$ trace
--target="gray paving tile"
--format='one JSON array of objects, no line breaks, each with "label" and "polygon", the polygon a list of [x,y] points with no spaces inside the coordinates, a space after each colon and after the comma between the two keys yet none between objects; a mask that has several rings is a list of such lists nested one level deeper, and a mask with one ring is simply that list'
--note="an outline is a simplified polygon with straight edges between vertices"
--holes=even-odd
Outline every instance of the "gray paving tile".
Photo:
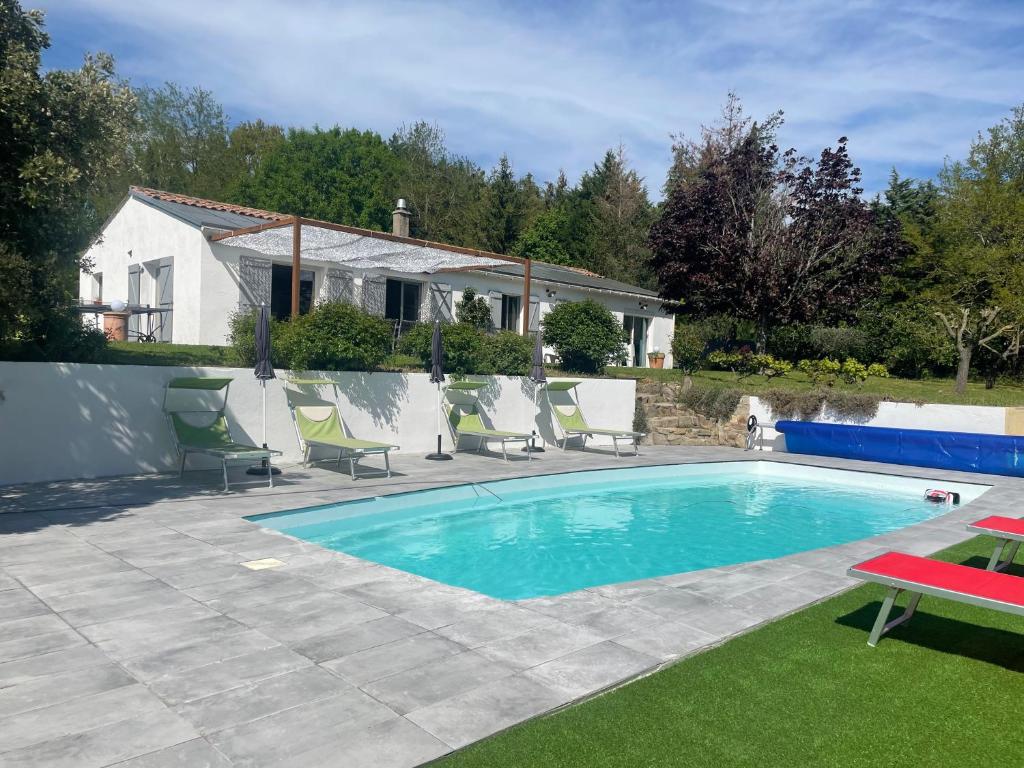
[{"label": "gray paving tile", "polygon": [[406,717],[451,747],[459,748],[509,727],[520,722],[558,707],[568,701],[565,695],[538,681],[518,674],[484,685],[462,694],[411,712]]},{"label": "gray paving tile", "polygon": [[62,623],[63,629],[52,632],[0,642],[0,662],[12,661],[49,653],[87,643],[84,637]]},{"label": "gray paving tile", "polygon": [[718,642],[718,637],[692,627],[683,620],[655,625],[619,636],[613,642],[661,661],[674,659]]},{"label": "gray paving tile", "polygon": [[[212,612],[205,616],[191,608],[176,608],[168,609],[135,617],[81,627],[79,630],[108,654],[118,659],[126,659],[155,652],[161,649],[202,639],[211,640],[224,639],[247,630],[244,626],[227,617]],[[197,604],[195,608],[207,610]],[[190,615],[196,618],[185,618]]]},{"label": "gray paving tile", "polygon": [[429,632],[424,633],[362,651],[323,663],[323,667],[356,685],[362,685],[381,678],[449,656],[464,652],[465,648],[457,643]]},{"label": "gray paving tile", "polygon": [[514,606],[510,605],[492,609],[485,609],[468,613],[449,625],[437,628],[436,633],[470,648],[521,634],[531,630],[547,626],[557,626],[557,620],[539,613]]},{"label": "gray paving tile", "polygon": [[0,753],[17,749],[22,749],[71,734],[80,733],[116,723],[129,718],[163,712],[166,708],[159,698],[141,684],[131,684],[35,709],[0,720],[3,736],[0,740]]},{"label": "gray paving tile", "polygon": [[295,756],[286,761],[289,768],[320,768],[326,765],[372,766],[376,768],[412,768],[437,758],[451,751],[448,746],[405,718],[396,717],[384,722],[360,728],[347,728],[338,734],[335,742]]},{"label": "gray paving tile", "polygon": [[54,597],[79,593],[110,587],[114,587],[143,582],[156,582],[155,577],[137,569],[117,572],[33,586],[32,591],[45,602]]},{"label": "gray paving tile", "polygon": [[572,622],[601,634],[608,639],[633,631],[639,628],[661,623],[665,620],[663,616],[631,605],[626,605],[600,610],[580,617]]},{"label": "gray paving tile", "polygon": [[467,651],[416,667],[363,685],[362,689],[401,714],[414,710],[470,690],[486,683],[511,675],[515,671],[510,667],[477,654],[471,651]]},{"label": "gray paving tile", "polygon": [[68,625],[57,616],[49,612],[48,614],[4,621],[0,620],[0,644],[6,642],[26,639],[66,629]]},{"label": "gray paving tile", "polygon": [[454,623],[467,613],[488,608],[496,608],[501,602],[483,595],[474,594],[440,602],[436,605],[424,606],[398,613],[398,617],[427,629],[434,629]]},{"label": "gray paving tile", "polygon": [[64,594],[49,595],[43,598],[48,606],[57,613],[97,607],[137,598],[148,598],[158,605],[160,600],[172,596],[180,597],[182,593],[152,577],[148,577],[144,580],[127,580]]},{"label": "gray paving tile", "polygon": [[316,636],[301,641],[292,646],[295,651],[315,661],[320,662],[349,655],[425,632],[423,627],[393,616],[385,617],[369,621],[344,630]]},{"label": "gray paving tile", "polygon": [[687,615],[684,620],[688,624],[701,631],[717,637],[726,637],[748,629],[757,624],[761,623],[764,619],[750,611],[731,608],[724,605],[713,610],[695,612]]},{"label": "gray paving tile", "polygon": [[160,677],[211,664],[280,645],[277,641],[255,630],[244,630],[225,638],[218,636],[201,638],[187,637],[175,644],[171,642],[149,653],[121,661],[122,665],[141,680],[150,681]]},{"label": "gray paving tile", "polygon": [[38,678],[107,663],[109,659],[97,648],[91,645],[81,644],[65,649],[37,655],[13,661],[0,663],[0,689]]},{"label": "gray paving tile", "polygon": [[349,686],[339,678],[317,667],[309,667],[262,680],[180,705],[175,709],[205,734],[258,719],[303,703],[331,697]]},{"label": "gray paving tile", "polygon": [[540,682],[564,694],[567,699],[573,699],[599,691],[610,686],[635,677],[656,664],[656,659],[643,653],[609,642],[605,642],[585,648],[532,668],[523,674]]},{"label": "gray paving tile", "polygon": [[563,624],[555,627],[545,627],[533,630],[520,635],[479,646],[475,651],[479,654],[519,670],[530,668],[605,640],[605,634],[583,627]]},{"label": "gray paving tile", "polygon": [[266,634],[288,644],[296,644],[309,638],[348,628],[388,616],[386,612],[370,606],[352,601],[343,606],[335,605],[328,605],[278,620],[265,623],[257,623],[253,625]]},{"label": "gray paving tile", "polygon": [[98,623],[138,616],[177,607],[186,607],[196,604],[192,599],[182,593],[168,589],[168,591],[157,594],[118,599],[106,603],[61,611],[59,615],[65,621],[76,628]]},{"label": "gray paving tile", "polygon": [[789,613],[819,600],[821,596],[817,593],[806,591],[788,586],[787,581],[784,581],[761,586],[731,598],[726,603],[729,607],[748,612],[763,619],[775,618]]},{"label": "gray paving tile", "polygon": [[521,601],[519,604],[533,611],[567,622],[574,623],[586,616],[591,615],[598,611],[616,607],[617,603],[591,590],[583,590],[554,597],[544,597]]},{"label": "gray paving tile", "polygon": [[26,618],[50,613],[49,608],[26,589],[19,588],[4,591],[0,591],[0,622]]},{"label": "gray paving tile", "polygon": [[[355,687],[346,687],[334,696],[302,704],[245,724],[225,729],[209,735],[210,742],[231,759],[233,766],[287,765],[300,753],[316,749],[326,744],[336,745],[338,735],[349,729],[364,727],[395,718],[395,713],[383,704]],[[302,738],[294,737],[299,732]]]},{"label": "gray paving tile", "polygon": [[181,704],[235,688],[311,665],[312,661],[282,646],[253,652],[152,680],[149,685],[165,701],[171,704]]},{"label": "gray paving tile", "polygon": [[689,591],[692,586],[684,588],[674,588],[668,587],[639,598],[631,602],[631,606],[657,614],[671,620],[679,618],[693,611],[710,609],[715,604],[709,597]]},{"label": "gray paving tile", "polygon": [[37,768],[42,765],[51,768],[101,768],[138,755],[148,753],[194,739],[197,735],[194,729],[180,717],[166,709],[158,713],[136,716],[108,725],[79,733],[71,734],[27,747],[3,753],[0,757],[3,768]]},{"label": "gray paving tile", "polygon": [[133,677],[115,664],[108,663],[43,677],[38,677],[20,684],[0,689],[0,717],[5,717],[124,686],[130,685],[136,682]]},{"label": "gray paving tile", "polygon": [[118,763],[114,768],[231,768],[231,761],[204,739],[198,738]]}]

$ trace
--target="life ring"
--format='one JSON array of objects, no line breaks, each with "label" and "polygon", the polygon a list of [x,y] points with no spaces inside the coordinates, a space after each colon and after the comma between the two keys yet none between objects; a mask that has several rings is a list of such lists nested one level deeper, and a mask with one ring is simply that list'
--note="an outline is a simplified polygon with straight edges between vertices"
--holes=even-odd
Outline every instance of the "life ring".
[{"label": "life ring", "polygon": [[752,433],[757,429],[758,423],[757,417],[754,415],[750,415],[747,421],[747,429],[748,433]]}]

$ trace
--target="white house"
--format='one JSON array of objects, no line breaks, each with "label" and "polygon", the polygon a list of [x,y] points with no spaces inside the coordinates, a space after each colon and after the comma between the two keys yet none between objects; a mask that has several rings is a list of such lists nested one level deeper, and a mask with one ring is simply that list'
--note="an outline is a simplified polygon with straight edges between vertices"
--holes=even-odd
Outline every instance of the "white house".
[{"label": "white house", "polygon": [[[344,300],[393,321],[397,332],[411,322],[451,319],[454,305],[468,286],[489,299],[495,328],[521,330],[525,264],[500,255],[408,238],[408,213],[402,200],[394,213],[394,233],[385,233],[306,220],[295,224],[292,216],[133,186],[85,256],[93,268],[79,277],[82,304],[124,302],[132,307],[164,310],[151,315],[133,314],[129,326],[130,339],[150,332],[160,340],[186,344],[226,345],[229,316],[238,309],[267,303],[275,315],[285,317],[290,313],[293,265],[299,259],[299,303],[302,313],[318,302]],[[630,332],[629,365],[647,366],[647,353],[659,350],[666,354],[665,367],[670,366],[674,319],[654,292],[581,270],[532,261],[530,272],[530,330],[537,329],[540,319],[558,302],[594,299],[609,308]],[[296,254],[293,240],[301,242]]]}]

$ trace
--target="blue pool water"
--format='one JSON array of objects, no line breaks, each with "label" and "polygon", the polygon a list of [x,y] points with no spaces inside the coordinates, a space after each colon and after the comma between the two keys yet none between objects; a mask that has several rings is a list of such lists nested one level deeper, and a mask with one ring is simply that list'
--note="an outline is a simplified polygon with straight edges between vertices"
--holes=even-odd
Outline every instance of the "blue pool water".
[{"label": "blue pool water", "polygon": [[986,487],[758,462],[648,467],[582,472],[492,482],[397,495],[252,518],[262,524],[322,546],[449,584],[508,600],[558,594],[582,588],[775,557],[861,539],[926,520],[949,509],[923,500],[925,488],[959,489],[964,504],[982,493]]}]

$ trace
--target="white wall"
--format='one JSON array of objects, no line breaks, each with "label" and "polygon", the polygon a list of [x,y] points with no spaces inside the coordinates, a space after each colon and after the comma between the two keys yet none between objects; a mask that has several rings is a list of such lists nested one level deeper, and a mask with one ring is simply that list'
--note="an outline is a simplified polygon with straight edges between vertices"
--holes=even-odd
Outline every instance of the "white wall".
[{"label": "white wall", "polygon": [[[108,223],[101,236],[88,250],[84,256],[93,263],[93,271],[103,274],[103,298],[104,303],[128,299],[128,270],[130,265],[143,265],[141,303],[156,305],[155,286],[150,270],[157,261],[168,258],[173,259],[173,343],[202,343],[200,330],[201,272],[200,254],[205,239],[199,230],[134,198],[129,198]],[[85,302],[93,298],[92,276],[82,272],[80,276],[80,296]]]},{"label": "white wall", "polygon": [[[250,369],[152,367],[0,362],[0,485],[16,483],[166,471],[175,467],[176,456],[162,409],[165,382],[179,376],[229,376],[235,379],[230,388],[228,415],[237,439],[261,443],[260,388]],[[338,400],[348,428],[354,436],[397,443],[405,453],[427,453],[436,442],[436,391],[427,374],[365,373],[324,373],[338,382]],[[495,428],[513,431],[537,431],[550,442],[554,437],[545,407],[534,407],[532,383],[520,377],[490,377],[480,399]],[[629,429],[633,419],[635,383],[627,380],[587,379],[578,388],[581,404],[592,425]],[[282,461],[295,462],[301,457],[289,414],[282,378],[268,382],[268,445],[286,452]],[[330,386],[300,389],[305,399],[331,402],[335,389]],[[450,450],[450,438],[444,429],[445,446]]]},{"label": "white wall", "polygon": [[[816,422],[837,424],[844,423],[856,423],[863,426],[966,432],[1001,435],[1006,434],[1006,409],[1001,407],[969,406],[942,404],[927,404],[919,406],[912,403],[882,402],[879,406],[877,415],[870,420],[854,422],[841,420],[826,412],[815,418]],[[767,402],[752,396],[750,400],[751,414],[757,417],[760,424],[767,425],[775,423]],[[765,449],[785,450],[784,436],[767,426],[764,431]]]}]

